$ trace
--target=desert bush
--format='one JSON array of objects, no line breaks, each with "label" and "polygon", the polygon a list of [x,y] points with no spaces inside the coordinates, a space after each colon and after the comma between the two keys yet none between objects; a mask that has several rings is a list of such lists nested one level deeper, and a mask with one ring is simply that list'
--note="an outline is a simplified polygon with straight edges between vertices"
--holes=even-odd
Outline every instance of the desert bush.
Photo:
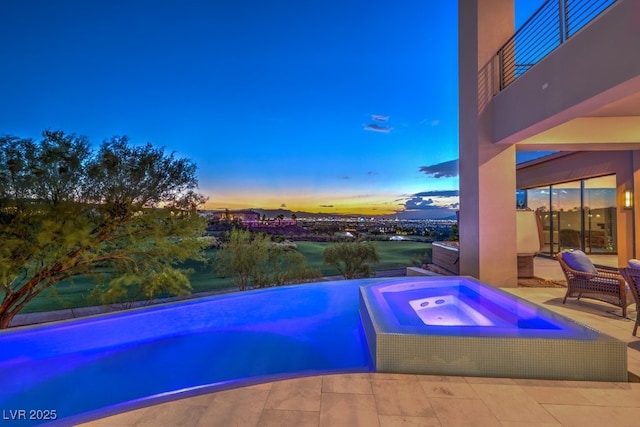
[{"label": "desert bush", "polygon": [[371,263],[377,263],[380,261],[376,246],[372,242],[355,241],[353,242],[343,242],[334,244],[327,247],[323,253],[323,259],[325,263],[336,268],[345,279],[350,279],[364,277],[370,277],[375,274],[371,269]]}]

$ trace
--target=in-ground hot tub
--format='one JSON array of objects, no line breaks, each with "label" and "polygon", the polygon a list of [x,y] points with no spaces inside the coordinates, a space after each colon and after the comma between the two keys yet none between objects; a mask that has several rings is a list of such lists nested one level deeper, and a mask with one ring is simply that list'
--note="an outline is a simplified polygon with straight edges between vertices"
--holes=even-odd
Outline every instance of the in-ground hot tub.
[{"label": "in-ground hot tub", "polygon": [[458,242],[432,242],[432,260],[433,264],[443,269],[452,274],[457,275],[459,274],[459,246]]},{"label": "in-ground hot tub", "polygon": [[524,378],[613,381],[627,381],[627,358],[626,343],[582,325],[572,320],[469,277],[407,277],[371,283],[360,287],[360,313],[371,357],[378,372],[386,372]]}]

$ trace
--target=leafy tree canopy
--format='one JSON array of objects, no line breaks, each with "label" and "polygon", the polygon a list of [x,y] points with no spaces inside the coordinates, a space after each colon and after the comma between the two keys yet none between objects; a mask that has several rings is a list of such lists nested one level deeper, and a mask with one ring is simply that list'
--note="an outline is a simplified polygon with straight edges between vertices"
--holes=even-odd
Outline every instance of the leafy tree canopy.
[{"label": "leafy tree canopy", "polygon": [[262,233],[252,233],[248,230],[235,228],[230,231],[229,241],[225,243],[217,254],[215,262],[217,270],[224,275],[233,277],[239,290],[243,291],[249,288],[260,288],[312,281],[320,278],[320,272],[315,269],[307,268],[304,256],[291,247],[284,244],[273,242],[270,237]]},{"label": "leafy tree canopy", "polygon": [[343,242],[334,244],[327,247],[323,252],[323,259],[325,263],[336,268],[345,279],[351,279],[365,277],[370,277],[375,273],[370,269],[370,264],[379,262],[379,256],[376,246],[370,242],[355,241],[353,242]]},{"label": "leafy tree canopy", "polygon": [[150,297],[157,291],[182,294],[190,291],[188,279],[171,266],[186,259],[199,257],[205,223],[196,210],[206,199],[197,192],[196,165],[189,160],[178,158],[150,145],[133,146],[126,137],[113,137],[94,149],[86,138],[58,131],[45,131],[40,141],[12,136],[0,137],[0,279],[0,328],[6,328],[12,319],[28,302],[48,288],[65,279],[80,275],[92,275],[121,292],[124,282],[130,286],[149,286],[143,293]]}]

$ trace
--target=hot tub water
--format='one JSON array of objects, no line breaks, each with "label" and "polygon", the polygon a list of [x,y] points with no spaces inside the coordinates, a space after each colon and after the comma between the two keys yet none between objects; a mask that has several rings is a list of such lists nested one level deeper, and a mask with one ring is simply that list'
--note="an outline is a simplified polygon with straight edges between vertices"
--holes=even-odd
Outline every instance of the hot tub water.
[{"label": "hot tub water", "polygon": [[469,305],[453,296],[454,295],[444,295],[425,298],[409,301],[411,307],[426,325],[457,326],[469,325],[488,326],[493,326],[493,323],[486,317]]}]

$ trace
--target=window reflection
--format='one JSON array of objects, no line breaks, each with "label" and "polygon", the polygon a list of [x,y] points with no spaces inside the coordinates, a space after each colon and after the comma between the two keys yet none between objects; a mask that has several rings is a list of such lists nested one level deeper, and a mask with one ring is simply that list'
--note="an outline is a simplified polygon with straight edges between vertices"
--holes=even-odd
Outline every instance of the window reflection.
[{"label": "window reflection", "polygon": [[[541,219],[544,237],[543,252],[552,255],[563,249],[581,249],[588,253],[617,254],[616,223],[616,198],[615,175],[606,176],[535,188],[527,189],[524,199],[528,208],[534,210]],[[519,203],[522,198],[518,197]]]},{"label": "window reflection", "polygon": [[551,187],[551,208],[553,212],[554,230],[557,230],[557,239],[554,243],[554,252],[560,251],[566,249],[582,249],[581,192],[582,181],[553,185]]},{"label": "window reflection", "polygon": [[585,235],[585,250],[590,253],[613,253],[617,252],[616,232],[616,199],[615,176],[602,177],[584,180],[584,213]]}]

